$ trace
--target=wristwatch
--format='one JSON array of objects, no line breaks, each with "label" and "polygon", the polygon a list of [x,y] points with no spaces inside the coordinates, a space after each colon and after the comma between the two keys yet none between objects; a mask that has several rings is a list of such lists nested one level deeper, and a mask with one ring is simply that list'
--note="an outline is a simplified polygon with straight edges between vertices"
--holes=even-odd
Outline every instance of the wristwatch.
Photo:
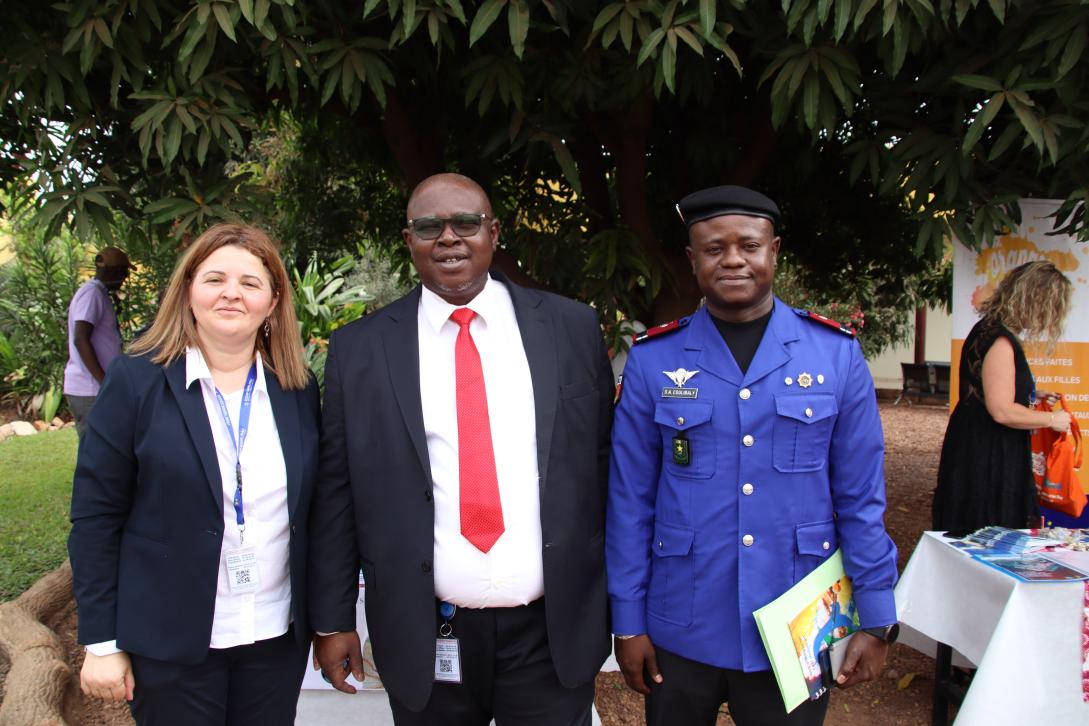
[{"label": "wristwatch", "polygon": [[898,637],[900,628],[899,623],[892,623],[894,624],[870,628],[862,628],[861,631],[867,634],[880,639],[889,644],[895,643]]}]

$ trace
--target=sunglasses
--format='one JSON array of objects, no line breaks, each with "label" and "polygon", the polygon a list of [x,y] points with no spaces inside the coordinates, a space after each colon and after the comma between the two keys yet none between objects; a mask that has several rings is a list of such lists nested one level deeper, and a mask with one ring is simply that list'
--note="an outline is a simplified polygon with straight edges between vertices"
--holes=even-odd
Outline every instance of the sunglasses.
[{"label": "sunglasses", "polygon": [[483,222],[489,216],[485,213],[459,213],[447,218],[442,218],[433,216],[410,219],[407,224],[418,238],[426,240],[436,239],[441,235],[446,224],[449,223],[454,234],[463,238],[475,235],[479,230]]}]

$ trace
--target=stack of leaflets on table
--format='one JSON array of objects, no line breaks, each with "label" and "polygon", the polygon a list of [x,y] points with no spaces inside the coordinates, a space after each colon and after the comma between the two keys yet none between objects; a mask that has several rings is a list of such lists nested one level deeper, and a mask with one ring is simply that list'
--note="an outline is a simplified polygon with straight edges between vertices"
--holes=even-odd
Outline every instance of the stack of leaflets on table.
[{"label": "stack of leaflets on table", "polygon": [[788,713],[807,699],[815,700],[825,693],[838,673],[850,637],[859,627],[858,615],[852,595],[852,583],[844,572],[841,552],[837,550],[832,556],[780,597],[753,613]]},{"label": "stack of leaflets on table", "polygon": [[1039,551],[1055,543],[1045,537],[1038,537],[1024,531],[995,526],[980,528],[962,540],[974,547],[990,550],[995,553],[1016,554],[1023,554]]},{"label": "stack of leaflets on table", "polygon": [[995,526],[979,529],[961,540],[945,540],[948,544],[964,554],[1023,582],[1064,582],[1089,580],[1089,570],[1050,551],[1060,546],[1055,539],[1041,533],[1024,531]]}]

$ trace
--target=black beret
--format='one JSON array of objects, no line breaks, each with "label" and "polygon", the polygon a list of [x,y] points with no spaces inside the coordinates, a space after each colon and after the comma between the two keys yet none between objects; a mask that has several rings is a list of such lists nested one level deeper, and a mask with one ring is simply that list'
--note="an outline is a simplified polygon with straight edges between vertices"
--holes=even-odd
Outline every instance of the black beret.
[{"label": "black beret", "polygon": [[699,190],[684,197],[676,206],[677,211],[687,228],[698,222],[715,217],[732,214],[761,217],[771,220],[773,225],[778,224],[780,213],[778,206],[768,197],[749,188],[732,185],[726,185]]}]

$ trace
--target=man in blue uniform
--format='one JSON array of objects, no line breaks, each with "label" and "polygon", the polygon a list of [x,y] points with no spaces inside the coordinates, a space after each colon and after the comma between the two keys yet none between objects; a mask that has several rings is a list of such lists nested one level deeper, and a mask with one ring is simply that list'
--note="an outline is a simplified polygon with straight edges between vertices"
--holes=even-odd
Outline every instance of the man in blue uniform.
[{"label": "man in blue uniform", "polygon": [[647,332],[631,351],[615,416],[606,529],[606,558],[616,656],[629,686],[646,695],[647,724],[713,724],[720,705],[726,701],[737,724],[821,724],[827,707],[828,694],[786,712],[752,613],[782,594],[841,547],[863,632],[852,639],[837,682],[842,687],[879,677],[895,630],[896,549],[884,528],[883,436],[871,377],[854,334],[831,321],[789,307],[773,296],[772,286],[780,239],[774,234],[780,211],[771,199],[746,188],[727,186],[703,190],[685,197],[677,207],[689,233],[688,257],[707,304],[692,316]]}]

